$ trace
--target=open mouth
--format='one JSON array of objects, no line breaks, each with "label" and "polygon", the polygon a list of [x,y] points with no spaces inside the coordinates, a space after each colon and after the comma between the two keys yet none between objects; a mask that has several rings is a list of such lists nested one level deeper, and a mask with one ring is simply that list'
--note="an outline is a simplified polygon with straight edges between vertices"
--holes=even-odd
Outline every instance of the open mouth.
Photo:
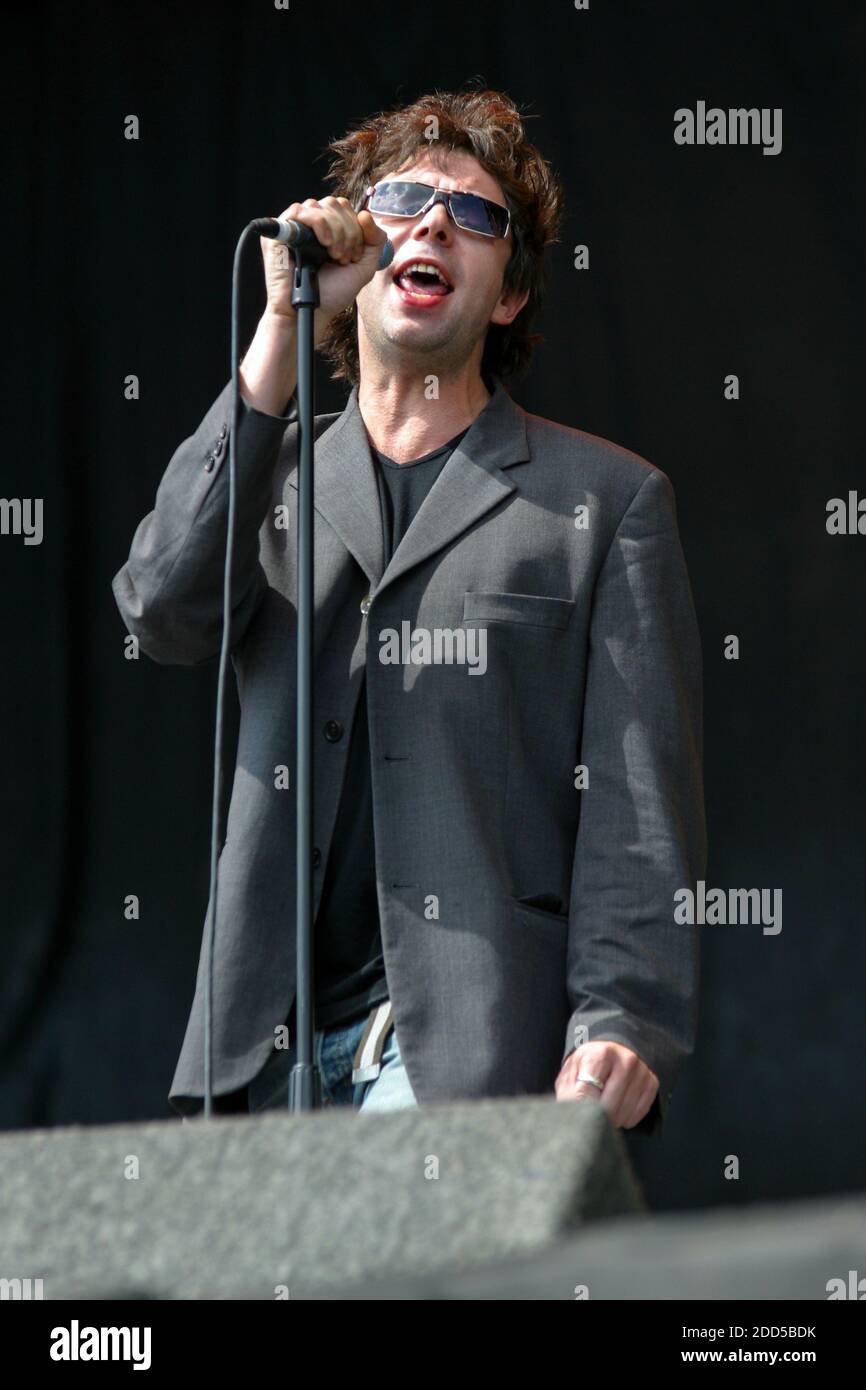
[{"label": "open mouth", "polygon": [[442,271],[436,266],[428,262],[416,261],[403,268],[394,278],[394,283],[410,301],[429,303],[439,300],[453,292],[453,287]]}]

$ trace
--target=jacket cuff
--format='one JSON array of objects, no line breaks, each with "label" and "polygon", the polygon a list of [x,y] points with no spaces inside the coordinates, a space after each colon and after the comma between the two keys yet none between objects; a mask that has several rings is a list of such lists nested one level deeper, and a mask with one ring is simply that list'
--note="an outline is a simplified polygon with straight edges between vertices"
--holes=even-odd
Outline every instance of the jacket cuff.
[{"label": "jacket cuff", "polygon": [[260,410],[249,403],[241,390],[239,391],[242,413],[266,421],[278,421],[284,426],[296,420],[298,415],[297,400],[296,395],[292,395],[282,414],[274,415]]}]

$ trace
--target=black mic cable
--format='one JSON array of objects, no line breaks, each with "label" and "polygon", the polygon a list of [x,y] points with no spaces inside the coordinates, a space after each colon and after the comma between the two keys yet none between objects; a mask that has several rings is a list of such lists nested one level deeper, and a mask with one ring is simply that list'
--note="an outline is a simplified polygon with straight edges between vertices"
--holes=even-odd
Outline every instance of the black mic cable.
[{"label": "black mic cable", "polygon": [[[206,987],[204,1029],[204,1117],[212,1116],[213,986],[213,963],[217,901],[219,822],[223,785],[222,758],[225,684],[230,650],[231,591],[236,499],[236,443],[240,414],[239,369],[239,320],[240,268],[243,252],[249,238],[254,235],[279,239],[289,246],[304,245],[306,257],[324,263],[329,259],[328,249],[318,242],[311,228],[297,221],[262,218],[251,221],[241,233],[234,252],[231,293],[231,423],[228,445],[229,495],[223,593],[223,624],[219,659],[214,746],[214,769],[211,819],[209,909],[206,925]],[[389,238],[385,240],[377,269],[385,269],[393,259],[394,248]]]}]

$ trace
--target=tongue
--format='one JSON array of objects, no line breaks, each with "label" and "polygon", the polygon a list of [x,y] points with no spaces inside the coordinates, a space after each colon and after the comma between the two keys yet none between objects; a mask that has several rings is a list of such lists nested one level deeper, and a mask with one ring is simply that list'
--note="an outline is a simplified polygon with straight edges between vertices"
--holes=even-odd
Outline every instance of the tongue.
[{"label": "tongue", "polygon": [[418,272],[414,272],[400,276],[400,284],[410,292],[419,292],[429,295],[443,295],[449,293],[448,288],[438,277]]}]

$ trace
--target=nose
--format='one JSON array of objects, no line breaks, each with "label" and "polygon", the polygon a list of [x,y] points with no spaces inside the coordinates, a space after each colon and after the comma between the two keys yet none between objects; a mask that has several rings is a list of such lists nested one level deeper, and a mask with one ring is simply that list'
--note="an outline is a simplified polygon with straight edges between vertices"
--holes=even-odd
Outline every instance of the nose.
[{"label": "nose", "polygon": [[446,245],[453,241],[455,228],[444,203],[440,201],[435,203],[417,222],[414,227],[413,236],[421,238],[433,238],[438,242]]}]

